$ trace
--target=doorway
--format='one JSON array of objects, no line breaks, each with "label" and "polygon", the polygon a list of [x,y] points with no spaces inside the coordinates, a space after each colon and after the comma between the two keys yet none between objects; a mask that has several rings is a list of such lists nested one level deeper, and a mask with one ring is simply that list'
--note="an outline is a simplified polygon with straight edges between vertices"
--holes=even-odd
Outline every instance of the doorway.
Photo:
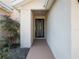
[{"label": "doorway", "polygon": [[44,38],[45,34],[44,36],[44,19],[35,19],[35,38]]},{"label": "doorway", "polygon": [[48,10],[32,10],[32,22],[33,22],[32,26],[33,30],[32,29],[33,33],[33,39],[46,39],[47,34],[46,30],[47,32],[47,16]]}]

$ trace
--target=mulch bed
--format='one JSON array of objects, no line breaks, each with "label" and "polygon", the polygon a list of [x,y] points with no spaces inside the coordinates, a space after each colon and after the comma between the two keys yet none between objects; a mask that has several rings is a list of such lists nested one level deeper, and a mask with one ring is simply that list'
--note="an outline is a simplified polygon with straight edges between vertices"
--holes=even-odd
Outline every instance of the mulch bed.
[{"label": "mulch bed", "polygon": [[9,55],[7,59],[26,59],[26,57],[29,51],[29,48],[13,48],[15,49],[11,49],[8,55]]}]

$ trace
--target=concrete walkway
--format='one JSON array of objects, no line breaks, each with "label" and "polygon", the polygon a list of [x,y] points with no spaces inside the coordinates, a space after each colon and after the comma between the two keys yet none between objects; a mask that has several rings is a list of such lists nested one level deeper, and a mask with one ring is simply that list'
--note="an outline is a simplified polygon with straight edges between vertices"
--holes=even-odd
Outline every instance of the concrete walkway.
[{"label": "concrete walkway", "polygon": [[35,40],[34,43],[29,52],[26,59],[55,59],[50,50],[46,42],[46,40]]}]

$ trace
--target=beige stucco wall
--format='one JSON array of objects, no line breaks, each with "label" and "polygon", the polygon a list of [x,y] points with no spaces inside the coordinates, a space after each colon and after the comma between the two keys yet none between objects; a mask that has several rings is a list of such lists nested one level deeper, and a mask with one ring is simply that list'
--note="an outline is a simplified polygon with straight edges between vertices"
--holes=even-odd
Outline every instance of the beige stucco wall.
[{"label": "beige stucco wall", "polygon": [[47,27],[47,41],[50,48],[56,59],[71,59],[71,37],[70,39],[71,31],[70,33],[71,29],[70,31],[71,23],[70,25],[71,21],[71,1],[69,0],[56,0],[56,1],[52,7],[48,14]]},{"label": "beige stucco wall", "polygon": [[71,37],[72,41],[71,39],[72,45],[72,51],[71,49],[72,53],[72,58],[70,59],[79,59],[79,5],[78,0],[70,0],[72,1],[71,12]]},{"label": "beige stucco wall", "polygon": [[20,17],[21,21],[20,19],[21,25],[21,30],[20,28],[21,32],[21,47],[31,47],[31,46],[33,39],[33,34],[32,29],[33,31],[32,24],[33,26],[32,21],[33,21],[32,18],[32,14],[31,10],[40,10],[45,9],[44,6],[43,2],[46,0],[35,0],[29,3],[30,4],[25,4],[25,5],[20,7],[19,10],[20,8]]}]

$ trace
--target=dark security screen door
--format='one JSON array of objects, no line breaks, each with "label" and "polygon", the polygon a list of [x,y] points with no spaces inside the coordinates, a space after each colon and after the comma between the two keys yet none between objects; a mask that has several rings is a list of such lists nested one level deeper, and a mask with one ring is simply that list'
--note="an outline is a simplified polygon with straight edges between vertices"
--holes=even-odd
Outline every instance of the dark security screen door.
[{"label": "dark security screen door", "polygon": [[35,22],[35,37],[38,38],[44,38],[44,19],[36,19]]}]

